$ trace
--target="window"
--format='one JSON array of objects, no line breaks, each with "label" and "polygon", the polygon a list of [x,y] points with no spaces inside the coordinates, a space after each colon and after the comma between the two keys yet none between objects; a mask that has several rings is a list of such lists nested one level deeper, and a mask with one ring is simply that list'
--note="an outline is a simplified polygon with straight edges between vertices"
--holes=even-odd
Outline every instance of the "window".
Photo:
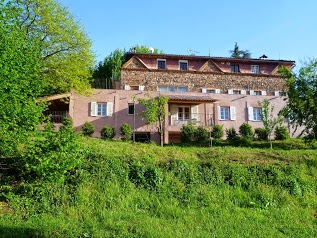
[{"label": "window", "polygon": [[90,109],[90,115],[93,116],[98,116],[102,117],[107,116],[112,116],[113,110],[113,103],[111,102],[91,102]]},{"label": "window", "polygon": [[104,103],[98,103],[97,106],[97,116],[106,116],[106,105],[108,104]]},{"label": "window", "polygon": [[158,91],[163,92],[188,92],[188,87],[186,86],[158,86]]},{"label": "window", "polygon": [[139,90],[139,86],[130,86],[130,90]]},{"label": "window", "polygon": [[259,65],[251,65],[251,73],[258,74],[260,73],[259,69]]},{"label": "window", "polygon": [[136,104],[129,103],[128,106],[128,114],[130,115],[134,115],[135,105]]},{"label": "window", "polygon": [[157,62],[157,68],[160,69],[166,69],[166,60],[164,59],[158,59]]},{"label": "window", "polygon": [[188,70],[188,61],[186,60],[180,60],[179,63],[179,69],[182,70]]},{"label": "window", "polygon": [[190,108],[188,107],[178,107],[178,120],[189,120],[190,118]]},{"label": "window", "polygon": [[236,120],[236,111],[235,107],[231,106],[230,107],[228,106],[218,106],[218,119],[221,120]]},{"label": "window", "polygon": [[229,119],[230,112],[230,108],[228,107],[220,107],[220,119],[223,120],[229,120],[230,118]]},{"label": "window", "polygon": [[259,108],[253,108],[253,120],[256,121],[261,121],[261,109]]},{"label": "window", "polygon": [[202,93],[209,93],[216,94],[214,93],[219,94],[220,93],[220,89],[212,89],[202,88]]},{"label": "window", "polygon": [[286,96],[286,93],[281,91],[275,91],[274,95],[277,96]]},{"label": "window", "polygon": [[239,65],[231,65],[231,72],[239,73],[240,72],[239,67]]}]

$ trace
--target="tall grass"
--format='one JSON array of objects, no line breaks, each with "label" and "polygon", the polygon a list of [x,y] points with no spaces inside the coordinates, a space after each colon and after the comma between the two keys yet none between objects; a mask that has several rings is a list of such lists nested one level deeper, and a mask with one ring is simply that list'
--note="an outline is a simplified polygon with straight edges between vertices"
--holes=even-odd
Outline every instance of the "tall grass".
[{"label": "tall grass", "polygon": [[0,215],[0,237],[183,237],[317,237],[317,219],[313,216],[317,211],[317,150],[270,150],[251,148],[217,147],[213,148],[182,147],[172,146],[161,148],[155,145],[105,141],[90,138],[82,140],[82,146],[85,152],[85,160],[81,167],[69,175],[65,184],[43,183],[25,184],[21,183],[14,187],[3,185],[1,191],[2,197],[11,208],[10,214]]}]

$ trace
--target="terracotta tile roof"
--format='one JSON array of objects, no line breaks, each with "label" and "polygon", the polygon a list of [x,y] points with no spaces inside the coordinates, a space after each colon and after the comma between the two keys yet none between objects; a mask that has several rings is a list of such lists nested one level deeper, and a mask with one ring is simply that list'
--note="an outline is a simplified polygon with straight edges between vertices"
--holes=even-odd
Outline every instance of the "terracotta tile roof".
[{"label": "terracotta tile roof", "polygon": [[169,99],[169,101],[189,101],[206,102],[215,102],[219,100],[209,97],[211,96],[205,95],[200,95],[202,96],[194,95],[187,95],[183,94],[185,95],[168,95]]}]

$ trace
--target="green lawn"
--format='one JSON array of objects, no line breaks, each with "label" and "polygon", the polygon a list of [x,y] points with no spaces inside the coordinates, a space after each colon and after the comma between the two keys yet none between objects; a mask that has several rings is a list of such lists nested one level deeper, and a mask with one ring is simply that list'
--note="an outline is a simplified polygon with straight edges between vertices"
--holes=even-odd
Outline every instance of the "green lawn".
[{"label": "green lawn", "polygon": [[317,220],[314,216],[317,211],[317,151],[296,140],[286,142],[282,145],[275,141],[274,150],[260,149],[261,143],[247,147],[222,146],[210,148],[190,146],[167,146],[163,148],[152,144],[136,144],[114,141],[104,141],[100,139],[82,138],[82,148],[86,158],[82,165],[70,173],[68,179],[64,184],[36,181],[31,184],[19,182],[12,187],[12,183],[2,181],[0,192],[0,237],[174,237],[306,237],[317,237]]}]

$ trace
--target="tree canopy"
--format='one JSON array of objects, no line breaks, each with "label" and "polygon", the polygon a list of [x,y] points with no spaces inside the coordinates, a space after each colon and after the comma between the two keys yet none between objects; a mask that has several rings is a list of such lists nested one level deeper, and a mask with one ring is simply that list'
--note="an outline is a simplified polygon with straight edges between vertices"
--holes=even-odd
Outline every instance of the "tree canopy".
[{"label": "tree canopy", "polygon": [[1,154],[12,154],[17,148],[18,142],[24,140],[29,132],[36,130],[40,122],[41,116],[43,109],[43,105],[36,103],[36,99],[43,93],[44,83],[41,79],[39,71],[43,68],[41,57],[42,41],[35,35],[26,39],[25,35],[27,28],[21,27],[20,22],[13,18],[17,13],[15,8],[7,6],[0,0],[0,91],[0,142]]},{"label": "tree canopy", "polygon": [[306,62],[304,66],[300,68],[299,72],[295,73],[286,68],[281,68],[279,72],[283,74],[287,79],[287,94],[288,98],[286,102],[287,102],[287,106],[283,109],[282,113],[285,117],[289,118],[289,120],[295,127],[297,130],[301,126],[301,134],[305,136],[307,139],[311,139],[316,140],[317,138],[317,60],[313,59],[308,62]]},{"label": "tree canopy", "polygon": [[240,50],[238,45],[236,41],[234,48],[235,49],[228,51],[231,53],[231,57],[234,58],[251,58],[251,53],[247,50]]},{"label": "tree canopy", "polygon": [[14,16],[18,23],[19,29],[24,29],[25,37],[32,38],[37,37],[41,42],[41,53],[40,57],[42,62],[42,78],[45,84],[45,92],[49,94],[65,92],[70,91],[72,87],[78,90],[82,90],[90,86],[89,81],[91,77],[94,61],[94,55],[92,52],[92,44],[84,30],[82,25],[72,16],[68,10],[55,0],[9,0],[6,5],[14,7],[18,10]]}]

